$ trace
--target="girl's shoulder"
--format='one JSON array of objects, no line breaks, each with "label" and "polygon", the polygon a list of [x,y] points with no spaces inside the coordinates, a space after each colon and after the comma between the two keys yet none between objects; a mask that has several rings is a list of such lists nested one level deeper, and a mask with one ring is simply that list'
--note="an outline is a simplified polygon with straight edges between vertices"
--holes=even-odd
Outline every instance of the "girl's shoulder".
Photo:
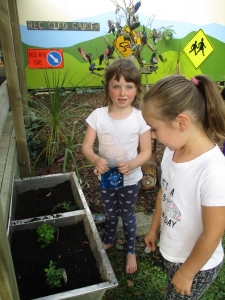
[{"label": "girl's shoulder", "polygon": [[108,115],[108,106],[104,107],[97,108],[90,114],[95,115],[103,115],[107,113]]},{"label": "girl's shoulder", "polygon": [[142,119],[142,111],[134,107],[133,108],[133,112],[132,110],[133,115],[137,116],[138,118],[141,117]]},{"label": "girl's shoulder", "polygon": [[142,114],[141,110],[135,107],[133,107],[133,112],[136,113],[141,113]]},{"label": "girl's shoulder", "polygon": [[220,170],[220,169],[224,171],[224,176],[225,174],[225,157],[217,144],[216,144],[214,148],[189,161],[181,163],[176,163],[173,161],[174,151],[170,150],[167,146],[165,149],[163,155],[163,160],[171,161],[174,165],[176,164],[182,166],[197,166],[198,168],[202,168],[202,170]]},{"label": "girl's shoulder", "polygon": [[95,109],[94,111],[101,112],[108,112],[108,106],[103,106],[105,107],[100,107]]},{"label": "girl's shoulder", "polygon": [[97,108],[90,113],[86,120],[88,121],[92,120],[96,120],[94,121],[99,120],[105,118],[108,116],[108,107],[99,107],[101,108]]},{"label": "girl's shoulder", "polygon": [[138,126],[141,126],[143,130],[142,129],[142,133],[151,128],[149,127],[151,126],[147,125],[147,124],[143,117],[142,112],[142,111],[138,109],[133,107],[132,116],[134,117],[132,117],[135,122],[138,122],[136,123],[140,125]]}]

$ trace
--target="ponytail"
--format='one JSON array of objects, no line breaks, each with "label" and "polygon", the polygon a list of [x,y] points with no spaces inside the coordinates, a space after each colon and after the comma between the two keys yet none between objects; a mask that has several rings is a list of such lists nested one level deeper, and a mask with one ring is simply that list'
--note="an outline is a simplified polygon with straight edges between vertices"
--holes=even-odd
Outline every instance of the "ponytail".
[{"label": "ponytail", "polygon": [[207,77],[202,75],[197,75],[199,76],[195,76],[199,83],[197,87],[204,98],[206,103],[205,117],[205,121],[203,125],[208,135],[211,136],[213,133],[217,142],[225,139],[225,106],[220,93],[218,89],[214,83],[208,78]]},{"label": "ponytail", "polygon": [[219,91],[213,82],[207,77],[203,75],[199,75],[194,77],[189,80],[180,75],[171,75],[161,79],[153,85],[153,87],[144,95],[142,103],[144,104],[154,103],[154,106],[157,110],[157,118],[166,122],[170,122],[176,118],[181,112],[188,111],[192,114],[194,122],[201,124],[205,132],[211,138],[213,134],[215,141],[225,140],[225,105]]}]

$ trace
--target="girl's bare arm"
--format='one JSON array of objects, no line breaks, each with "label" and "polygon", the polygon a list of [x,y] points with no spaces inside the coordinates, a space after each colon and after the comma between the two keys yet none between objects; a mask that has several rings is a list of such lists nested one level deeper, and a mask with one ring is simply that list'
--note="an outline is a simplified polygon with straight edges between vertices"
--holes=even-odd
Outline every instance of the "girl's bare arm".
[{"label": "girl's bare arm", "polygon": [[154,252],[156,249],[156,242],[158,237],[159,229],[160,231],[161,219],[161,204],[162,190],[160,187],[156,200],[155,211],[153,216],[151,225],[149,230],[145,236],[145,242],[148,247],[149,248]]},{"label": "girl's bare arm", "polygon": [[105,173],[108,169],[107,165],[107,161],[105,159],[101,158],[96,154],[94,152],[93,148],[97,133],[91,126],[88,126],[88,128],[86,132],[82,146],[82,152],[85,158],[89,161],[95,165],[96,170],[100,173]]},{"label": "girl's bare arm", "polygon": [[202,213],[203,231],[196,243],[191,253],[187,259],[180,268],[175,274],[173,278],[172,282],[176,290],[181,294],[185,293],[190,296],[191,285],[194,277],[210,258],[217,247],[224,233],[225,225],[225,207],[220,207],[202,206]]}]

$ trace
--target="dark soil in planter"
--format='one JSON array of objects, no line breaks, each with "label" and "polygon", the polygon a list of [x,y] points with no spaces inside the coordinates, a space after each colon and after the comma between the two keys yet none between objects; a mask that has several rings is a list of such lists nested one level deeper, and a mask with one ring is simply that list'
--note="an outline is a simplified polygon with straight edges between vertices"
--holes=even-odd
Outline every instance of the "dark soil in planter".
[{"label": "dark soil in planter", "polygon": [[17,200],[15,214],[15,220],[25,219],[30,218],[48,215],[62,213],[67,212],[67,210],[61,206],[57,207],[56,206],[64,202],[70,202],[74,207],[73,211],[80,209],[76,205],[74,197],[72,191],[71,184],[69,180],[65,181],[65,182],[58,184],[54,187],[46,188],[41,188],[37,190],[30,190],[20,194],[17,196]]},{"label": "dark soil in planter", "polygon": [[[64,227],[59,227],[58,242],[56,236],[54,243],[43,249],[41,247],[41,243],[37,242],[38,236],[36,229],[32,230],[16,231],[12,234],[11,247],[12,256],[21,300],[30,300],[30,299],[42,297],[75,289],[101,283],[102,281],[93,253],[90,248],[88,239],[85,230],[83,222],[76,223],[77,224]],[[63,281],[61,287],[52,289],[45,283],[46,279],[44,269],[49,267],[50,260],[56,263],[56,269],[60,268],[64,268],[67,273],[68,281],[66,286]]]}]

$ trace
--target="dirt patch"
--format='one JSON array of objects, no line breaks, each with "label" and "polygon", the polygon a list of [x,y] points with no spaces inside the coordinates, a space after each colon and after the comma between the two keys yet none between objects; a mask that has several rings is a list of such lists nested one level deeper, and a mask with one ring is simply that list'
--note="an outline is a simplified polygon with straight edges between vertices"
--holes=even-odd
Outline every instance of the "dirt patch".
[{"label": "dirt patch", "polygon": [[[17,231],[12,234],[11,249],[14,266],[21,300],[28,300],[75,289],[101,283],[102,281],[98,269],[96,265],[96,261],[89,245],[89,241],[85,232],[83,221],[74,225],[63,227],[59,227],[58,240],[57,242],[57,236],[52,244],[43,249],[41,248],[41,244],[37,241],[38,235],[35,230],[31,230]],[[56,263],[56,268],[65,268],[68,279],[67,285],[62,282],[62,287],[51,288],[45,283],[46,279],[44,269],[49,267],[50,260]]]},{"label": "dirt patch", "polygon": [[54,214],[62,213],[70,211],[80,209],[76,205],[72,191],[71,184],[69,180],[65,181],[65,182],[58,184],[54,187],[46,188],[42,188],[35,190],[30,190],[20,194],[17,196],[17,200],[15,214],[15,220],[25,219]]}]

